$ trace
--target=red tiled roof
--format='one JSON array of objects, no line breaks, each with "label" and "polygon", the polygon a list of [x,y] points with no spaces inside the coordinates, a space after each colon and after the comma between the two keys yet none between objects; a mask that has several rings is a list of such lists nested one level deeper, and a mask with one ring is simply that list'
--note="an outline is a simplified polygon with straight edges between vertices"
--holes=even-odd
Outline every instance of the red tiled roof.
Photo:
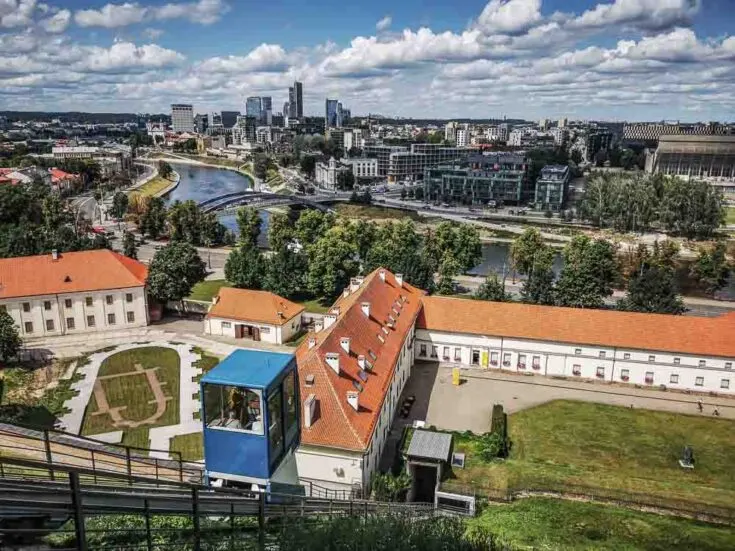
[{"label": "red tiled roof", "polygon": [[[394,275],[387,271],[383,282],[377,270],[367,276],[357,290],[346,297],[340,297],[334,305],[340,309],[336,323],[309,337],[317,337],[317,345],[309,350],[307,337],[296,352],[299,373],[300,389],[302,399],[313,393],[318,401],[317,416],[311,427],[302,426],[301,439],[303,443],[360,451],[367,449],[391,381],[401,349],[413,326],[421,306],[422,291],[404,282],[402,287],[398,286]],[[355,411],[347,402],[346,393],[355,390],[354,382],[359,382],[363,389],[359,394],[359,411]],[[359,377],[358,355],[363,355],[373,364],[364,383]],[[326,362],[325,355],[330,352],[339,354],[340,372],[339,376]],[[345,353],[340,344],[340,337],[350,337],[350,354]],[[389,314],[396,319],[395,327],[388,329],[387,335],[381,330],[389,321]],[[360,305],[364,302],[370,302],[370,317],[365,316]],[[305,381],[308,375],[315,375],[314,385],[307,388]],[[402,301],[399,317],[393,313],[392,307]],[[370,351],[375,352],[376,360],[371,359]],[[379,333],[385,337],[384,344],[378,337]]]},{"label": "red tiled roof", "polygon": [[304,307],[268,291],[261,291],[223,287],[218,292],[219,299],[212,307],[206,316],[245,321],[255,321],[279,326],[284,324],[300,313],[304,311]]},{"label": "red tiled roof", "polygon": [[423,308],[417,320],[417,328],[449,332],[570,343],[595,346],[671,352],[698,355],[711,355],[735,358],[735,312],[714,318],[692,317],[532,305],[516,303],[500,303],[448,297],[431,296],[422,298]]},{"label": "red tiled roof", "polygon": [[144,286],[147,276],[147,268],[144,264],[107,249],[60,253],[58,260],[53,260],[51,254],[0,259],[0,298],[22,297],[75,292],[128,288]]},{"label": "red tiled roof", "polygon": [[57,168],[53,168],[49,169],[53,184],[60,180],[75,179],[79,177],[77,174],[68,173],[64,171]]}]

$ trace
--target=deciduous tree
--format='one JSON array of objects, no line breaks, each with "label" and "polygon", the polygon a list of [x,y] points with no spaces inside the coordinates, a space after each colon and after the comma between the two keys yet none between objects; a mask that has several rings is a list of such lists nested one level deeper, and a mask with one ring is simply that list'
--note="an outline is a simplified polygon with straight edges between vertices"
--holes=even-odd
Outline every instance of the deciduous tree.
[{"label": "deciduous tree", "polygon": [[117,192],[113,197],[112,209],[112,213],[115,218],[119,220],[123,218],[127,212],[129,201],[127,194],[123,192]]},{"label": "deciduous tree", "polygon": [[697,260],[692,266],[690,272],[692,276],[706,293],[713,295],[727,284],[731,269],[726,256],[726,247],[724,242],[719,241],[710,249],[704,247],[700,248]]},{"label": "deciduous tree", "polygon": [[8,361],[17,357],[22,345],[22,340],[13,319],[6,311],[2,310],[0,313],[0,360]]},{"label": "deciduous tree", "polygon": [[501,302],[508,302],[512,300],[510,294],[505,291],[504,281],[500,280],[495,272],[491,272],[487,276],[485,280],[478,288],[474,295],[475,298],[481,300]]},{"label": "deciduous tree", "polygon": [[601,239],[593,240],[584,235],[577,235],[563,250],[564,266],[556,285],[556,295],[557,303],[562,306],[589,308],[600,308],[604,306],[604,298],[613,295],[613,285],[619,278],[615,246],[608,241]]},{"label": "deciduous tree", "polygon": [[255,246],[246,243],[235,249],[229,254],[226,262],[224,271],[226,279],[234,286],[239,288],[258,289],[262,289],[265,272],[265,262],[261,253]]},{"label": "deciduous tree", "polygon": [[157,239],[164,233],[166,226],[166,220],[167,214],[165,204],[162,198],[154,197],[148,201],[144,212],[140,218],[140,228],[141,232],[153,239]]},{"label": "deciduous tree", "polygon": [[133,259],[137,259],[137,247],[134,235],[128,231],[124,231],[123,236],[122,242],[123,250],[123,254],[128,257]]},{"label": "deciduous tree", "polygon": [[257,210],[252,207],[242,207],[237,210],[236,218],[239,231],[239,242],[244,245],[253,247],[257,247],[257,241],[260,234],[262,221]]},{"label": "deciduous tree", "polygon": [[157,251],[150,263],[147,284],[148,290],[153,297],[164,304],[170,301],[180,301],[191,293],[192,286],[203,280],[206,274],[205,265],[192,245],[181,242],[174,242]]}]

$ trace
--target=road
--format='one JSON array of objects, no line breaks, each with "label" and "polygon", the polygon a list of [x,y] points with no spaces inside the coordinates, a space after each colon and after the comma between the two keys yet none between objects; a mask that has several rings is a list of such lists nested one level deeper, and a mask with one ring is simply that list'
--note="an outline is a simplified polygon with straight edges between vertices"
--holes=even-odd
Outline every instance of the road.
[{"label": "road", "polygon": [[72,207],[77,214],[77,216],[81,216],[89,220],[94,224],[99,217],[98,207],[97,202],[91,191],[89,191],[76,197],[71,200]]}]

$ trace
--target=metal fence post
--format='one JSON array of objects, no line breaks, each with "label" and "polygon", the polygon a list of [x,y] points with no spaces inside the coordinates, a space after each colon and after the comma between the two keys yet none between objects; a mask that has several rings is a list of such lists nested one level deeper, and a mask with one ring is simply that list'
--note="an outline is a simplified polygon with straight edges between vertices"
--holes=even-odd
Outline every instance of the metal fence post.
[{"label": "metal fence post", "polygon": [[148,551],[153,551],[153,547],[151,530],[150,519],[150,507],[148,498],[144,498],[144,503],[145,526],[146,534],[146,542]]},{"label": "metal fence post", "polygon": [[55,480],[55,474],[53,468],[53,461],[50,443],[49,437],[49,433],[48,429],[44,429],[44,442],[46,458],[47,463],[49,466],[49,472],[51,480]]},{"label": "metal fence post", "polygon": [[192,490],[192,513],[193,517],[194,537],[194,551],[200,551],[201,547],[200,516],[199,515],[198,488],[194,487]]},{"label": "metal fence post", "polygon": [[78,551],[87,551],[85,523],[82,500],[79,477],[78,473],[71,471],[69,474],[69,478],[71,493],[72,507],[74,516],[74,520],[76,541]]},{"label": "metal fence post", "polygon": [[127,471],[129,483],[131,485],[133,484],[132,477],[131,453],[129,446],[126,446],[126,457]]},{"label": "metal fence post", "polygon": [[230,550],[234,549],[235,541],[235,517],[234,502],[230,502]]},{"label": "metal fence post", "polygon": [[265,549],[265,493],[261,491],[259,495],[258,524],[258,540],[259,550],[262,551]]},{"label": "metal fence post", "polygon": [[96,464],[95,459],[95,453],[94,449],[91,449],[91,459],[93,475],[93,478],[95,485],[97,482]]}]

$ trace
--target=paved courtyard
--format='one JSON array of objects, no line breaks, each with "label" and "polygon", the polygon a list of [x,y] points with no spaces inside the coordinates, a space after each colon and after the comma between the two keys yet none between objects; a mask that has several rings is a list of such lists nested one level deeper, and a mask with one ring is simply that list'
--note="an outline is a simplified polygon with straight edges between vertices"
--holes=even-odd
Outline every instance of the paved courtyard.
[{"label": "paved courtyard", "polygon": [[[413,394],[417,399],[407,419],[397,416],[395,424],[398,428],[417,419],[442,429],[462,431],[466,430],[481,433],[489,429],[492,404],[499,403],[505,407],[506,412],[511,413],[557,399],[580,400],[629,407],[711,416],[716,407],[721,417],[735,418],[735,399],[631,387],[590,382],[563,380],[537,376],[517,375],[471,369],[461,370],[462,383],[459,387],[452,384],[452,367],[418,361],[414,367],[401,399]],[[703,414],[698,412],[697,402],[700,398],[704,402]]]}]

